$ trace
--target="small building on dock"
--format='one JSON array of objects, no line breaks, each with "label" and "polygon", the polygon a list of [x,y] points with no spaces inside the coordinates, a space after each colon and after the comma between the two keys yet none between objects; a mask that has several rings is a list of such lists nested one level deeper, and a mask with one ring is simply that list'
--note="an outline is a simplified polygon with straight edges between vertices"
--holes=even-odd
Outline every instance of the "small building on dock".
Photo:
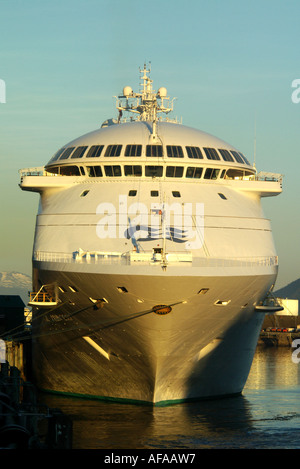
[{"label": "small building on dock", "polygon": [[19,295],[0,295],[0,364],[3,363],[8,362],[10,366],[16,367],[20,370],[22,378],[24,379],[31,375],[31,336],[28,319],[28,307],[27,312],[23,301]]},{"label": "small building on dock", "polygon": [[272,328],[276,327],[277,328],[295,328],[299,325],[300,329],[300,324],[298,300],[296,299],[291,299],[275,298],[279,305],[283,307],[283,310],[270,314],[266,314],[265,319],[263,325],[263,329]]},{"label": "small building on dock", "polygon": [[283,307],[283,310],[270,314],[266,314],[258,342],[268,346],[286,346],[293,347],[293,341],[300,338],[300,323],[298,301],[297,299],[289,299],[275,298],[278,304]]},{"label": "small building on dock", "polygon": [[0,335],[6,334],[10,331],[24,324],[24,311],[25,305],[20,296],[16,295],[0,295]]}]

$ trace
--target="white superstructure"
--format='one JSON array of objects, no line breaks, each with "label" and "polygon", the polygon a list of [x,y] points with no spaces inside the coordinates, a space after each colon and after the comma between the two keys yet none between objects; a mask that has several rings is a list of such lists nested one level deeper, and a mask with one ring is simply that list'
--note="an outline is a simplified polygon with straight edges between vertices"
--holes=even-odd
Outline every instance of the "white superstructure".
[{"label": "white superstructure", "polygon": [[[269,220],[262,214],[261,197],[278,195],[282,190],[282,177],[271,173],[258,173],[241,152],[229,144],[213,136],[162,117],[172,111],[173,104],[163,86],[155,93],[148,72],[145,66],[142,72],[142,89],[136,94],[128,86],[117,100],[118,118],[105,121],[101,128],[80,137],[63,146],[45,167],[21,170],[21,189],[40,193],[40,205],[37,217],[33,254],[33,284],[35,292],[48,292],[50,300],[36,306],[34,313],[35,359],[37,379],[40,386],[50,391],[112,399],[126,399],[145,402],[158,403],[240,393],[247,378],[264,315],[256,308],[272,288],[277,275],[278,263]],[[128,111],[134,118],[128,120],[122,115]]]}]

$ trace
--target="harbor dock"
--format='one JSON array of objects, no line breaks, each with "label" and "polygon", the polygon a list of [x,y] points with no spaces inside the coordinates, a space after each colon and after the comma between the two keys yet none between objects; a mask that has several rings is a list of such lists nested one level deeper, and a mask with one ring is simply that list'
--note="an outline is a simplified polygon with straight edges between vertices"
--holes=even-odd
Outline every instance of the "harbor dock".
[{"label": "harbor dock", "polygon": [[58,409],[52,409],[45,405],[40,403],[37,389],[31,381],[31,328],[24,312],[24,304],[20,297],[14,296],[0,295],[0,449],[72,449],[72,420]]},{"label": "harbor dock", "polygon": [[288,299],[276,298],[276,302],[283,307],[283,310],[270,314],[266,314],[261,332],[259,338],[258,344],[263,344],[267,346],[286,346],[291,347],[296,346],[294,342],[295,340],[300,339],[300,334],[299,315],[298,300],[292,299]]},{"label": "harbor dock", "polygon": [[72,449],[72,421],[58,409],[51,409],[44,405],[39,403],[35,386],[31,383],[27,382],[22,379],[20,370],[14,366],[10,366],[8,362],[1,363],[0,374],[0,449]]},{"label": "harbor dock", "polygon": [[285,346],[290,347],[297,346],[295,340],[300,339],[300,330],[295,332],[296,331],[290,331],[285,328],[275,328],[272,330],[263,330],[260,335],[259,340],[259,344],[263,344],[267,346]]}]

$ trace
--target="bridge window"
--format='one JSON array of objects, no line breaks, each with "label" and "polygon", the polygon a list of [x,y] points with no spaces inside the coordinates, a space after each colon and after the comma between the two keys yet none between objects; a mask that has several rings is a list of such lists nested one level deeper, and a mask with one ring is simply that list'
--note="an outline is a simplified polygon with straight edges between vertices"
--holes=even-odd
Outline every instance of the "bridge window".
[{"label": "bridge window", "polygon": [[181,195],[179,191],[172,191],[172,193],[173,197],[178,198],[182,197],[181,196]]},{"label": "bridge window", "polygon": [[100,157],[101,154],[104,147],[104,145],[93,145],[89,150],[86,156],[86,158],[96,157]]},{"label": "bridge window", "polygon": [[204,148],[205,153],[208,159],[213,160],[220,160],[220,158],[218,154],[216,149],[212,148]]},{"label": "bridge window", "polygon": [[240,163],[244,164],[244,160],[242,158],[239,154],[239,153],[235,151],[231,151],[231,153],[236,161],[239,163]]},{"label": "bridge window", "polygon": [[175,166],[168,166],[166,169],[166,177],[181,177],[183,176],[183,172],[184,168],[183,167]]},{"label": "bridge window", "polygon": [[217,179],[218,175],[220,171],[220,169],[211,168],[207,168],[205,172],[204,179]]},{"label": "bridge window", "polygon": [[72,176],[80,176],[80,172],[78,167],[76,166],[62,166],[60,169],[60,173],[61,175]]},{"label": "bridge window", "polygon": [[74,151],[75,147],[70,147],[66,149],[65,150],[61,155],[59,159],[61,160],[69,158],[69,157],[72,153]]},{"label": "bridge window", "polygon": [[130,145],[127,145],[125,149],[125,156],[128,156],[137,157],[141,156],[142,149],[142,145],[139,145],[134,144]]},{"label": "bridge window", "polygon": [[124,168],[124,172],[125,176],[142,176],[142,166],[138,165],[125,165]]},{"label": "bridge window", "polygon": [[89,177],[102,177],[103,175],[102,170],[100,166],[88,166],[86,167]]},{"label": "bridge window", "polygon": [[246,164],[250,166],[251,166],[251,165],[247,158],[246,158],[240,151],[239,154],[244,161],[245,163]]},{"label": "bridge window", "polygon": [[[236,169],[231,169],[227,170],[225,178],[228,179],[241,179],[245,176],[244,171]],[[248,173],[251,174],[253,173]]]},{"label": "bridge window", "polygon": [[201,178],[202,172],[203,172],[203,168],[197,167],[188,167],[186,171],[186,178]]},{"label": "bridge window", "polygon": [[58,166],[54,167],[48,167],[46,171],[49,173],[55,174],[59,174],[60,172],[60,167]]},{"label": "bridge window", "polygon": [[80,146],[76,148],[71,157],[72,158],[82,158],[87,148],[87,146]]},{"label": "bridge window", "polygon": [[234,162],[234,160],[232,156],[228,150],[223,149],[219,149],[219,153],[220,152],[222,157],[224,161],[227,161]]},{"label": "bridge window", "polygon": [[121,175],[121,167],[118,165],[106,165],[105,168],[105,172],[106,176],[111,177],[120,177]]},{"label": "bridge window", "polygon": [[189,158],[199,159],[203,159],[203,156],[201,151],[199,147],[190,146],[186,146],[187,153]]},{"label": "bridge window", "polygon": [[148,177],[162,177],[163,173],[163,166],[147,166],[146,164],[145,169],[145,176]]},{"label": "bridge window", "polygon": [[105,157],[115,157],[120,156],[121,151],[122,147],[122,145],[108,145],[105,152]]},{"label": "bridge window", "polygon": [[146,156],[153,157],[162,157],[163,155],[163,149],[162,145],[147,145],[146,148]]},{"label": "bridge window", "polygon": [[168,146],[166,147],[167,151],[167,156],[170,157],[182,158],[184,157],[182,147],[180,146]]},{"label": "bridge window", "polygon": [[65,150],[65,148],[61,148],[61,149],[57,151],[51,160],[51,162],[56,161]]}]

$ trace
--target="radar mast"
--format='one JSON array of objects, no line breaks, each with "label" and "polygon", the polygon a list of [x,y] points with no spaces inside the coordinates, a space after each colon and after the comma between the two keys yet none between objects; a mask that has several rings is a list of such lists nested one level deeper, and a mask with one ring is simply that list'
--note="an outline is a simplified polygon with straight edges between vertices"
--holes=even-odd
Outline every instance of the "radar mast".
[{"label": "radar mast", "polygon": [[167,115],[173,110],[173,102],[175,98],[171,100],[167,95],[167,89],[164,87],[159,88],[157,92],[152,87],[153,82],[148,75],[151,73],[151,67],[147,68],[145,63],[144,68],[140,70],[141,79],[140,88],[140,92],[134,92],[130,86],[125,86],[123,89],[123,94],[116,97],[117,102],[115,107],[118,109],[119,113],[118,123],[122,122],[126,122],[127,119],[122,118],[124,112],[128,112],[136,115],[130,117],[130,121],[148,121],[152,122],[152,137],[154,141],[157,136],[157,121],[175,121],[159,115],[163,113]]}]

